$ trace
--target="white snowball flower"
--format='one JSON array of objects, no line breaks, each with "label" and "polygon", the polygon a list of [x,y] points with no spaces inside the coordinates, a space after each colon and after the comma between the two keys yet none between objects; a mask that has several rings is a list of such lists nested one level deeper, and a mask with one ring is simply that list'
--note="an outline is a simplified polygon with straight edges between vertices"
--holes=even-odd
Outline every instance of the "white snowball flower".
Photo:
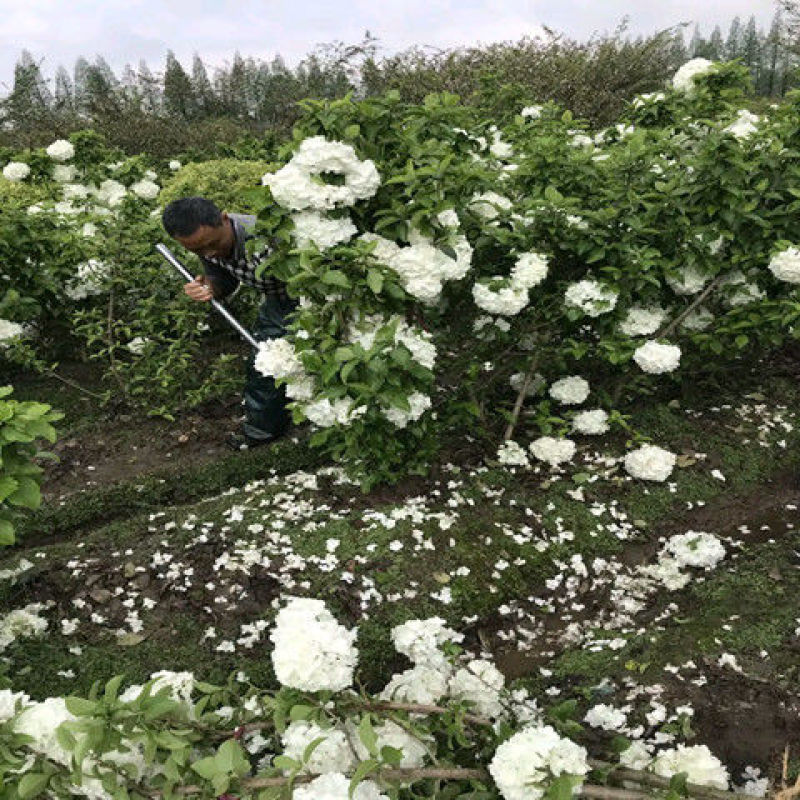
[{"label": "white snowball flower", "polygon": [[13,726],[13,731],[32,737],[33,741],[25,746],[64,766],[69,766],[71,761],[71,753],[63,748],[59,743],[56,736],[56,730],[62,723],[78,719],[67,710],[64,697],[50,697],[43,701],[31,704],[15,719]]},{"label": "white snowball flower", "polygon": [[255,369],[263,375],[282,379],[299,377],[304,374],[303,365],[292,343],[285,338],[275,338],[260,342],[254,363]]},{"label": "white snowball flower", "polygon": [[[450,673],[446,663],[438,664],[434,667],[421,663],[408,670],[394,675],[380,694],[382,700],[429,705],[438,703],[440,699],[447,694]],[[435,658],[441,658],[441,652]]]},{"label": "white snowball flower", "polygon": [[431,334],[421,329],[411,327],[402,318],[397,317],[397,326],[395,334],[395,342],[407,348],[413,360],[428,369],[433,369],[437,353]]},{"label": "white snowball flower", "polygon": [[672,453],[657,446],[651,445],[644,445],[636,450],[630,452],[626,455],[624,463],[626,471],[634,478],[663,482],[671,474],[676,462],[676,456]]},{"label": "white snowball flower", "polygon": [[633,108],[636,109],[640,108],[649,103],[656,103],[664,100],[666,95],[662,92],[657,92],[655,93],[645,93],[637,96],[633,99],[632,104]]},{"label": "white snowball flower", "polygon": [[102,203],[110,207],[116,207],[122,202],[127,193],[125,186],[119,182],[112,179],[107,179],[102,182],[95,192],[97,199]]},{"label": "white snowball flower", "polygon": [[508,440],[499,446],[497,453],[497,460],[503,465],[528,467],[530,463],[527,453],[516,441]]},{"label": "white snowball flower", "polygon": [[17,711],[29,703],[30,698],[25,694],[21,692],[15,693],[10,689],[2,689],[0,692],[0,724],[6,722],[16,715]]},{"label": "white snowball flower", "polygon": [[522,117],[533,119],[538,119],[541,115],[544,109],[544,107],[540,105],[535,105],[531,106],[526,106],[519,112]]},{"label": "white snowball flower", "polygon": [[412,619],[391,629],[391,639],[397,651],[406,656],[417,666],[425,666],[431,668],[439,668],[447,665],[447,661],[440,648],[447,642],[453,642],[458,643],[463,641],[463,635],[447,627],[444,619],[437,617],[425,619]]},{"label": "white snowball flower", "polygon": [[656,307],[645,308],[637,307],[632,307],[628,312],[626,317],[620,324],[620,329],[622,333],[628,336],[643,336],[652,334],[660,328],[666,318],[667,313],[664,309]]},{"label": "white snowball flower", "polygon": [[486,660],[478,659],[469,662],[466,667],[457,670],[449,682],[449,690],[451,698],[455,700],[465,700],[471,702],[474,706],[477,714],[491,718],[497,718],[503,715],[504,710],[501,698],[501,692],[504,687],[504,677],[492,663]]},{"label": "white snowball flower", "polygon": [[63,139],[59,139],[50,144],[46,149],[47,155],[55,161],[63,162],[71,159],[75,153],[75,147],[68,141]]},{"label": "white snowball flower", "polygon": [[22,336],[23,336],[25,330],[23,325],[8,320],[0,319],[0,348],[4,348],[12,341]]},{"label": "white snowball flower", "polygon": [[575,442],[566,438],[558,439],[548,436],[544,436],[539,438],[530,444],[529,448],[534,457],[551,465],[556,466],[561,463],[569,461],[573,458],[576,450]]},{"label": "white snowball flower", "polygon": [[512,208],[512,203],[508,198],[490,191],[480,194],[475,194],[469,202],[468,207],[479,216],[487,220],[495,220],[501,211],[498,210],[507,211]]},{"label": "white snowball flower", "polygon": [[554,381],[549,390],[549,395],[558,402],[565,405],[577,405],[583,403],[587,398],[590,392],[590,387],[588,381],[579,376],[570,376]]},{"label": "white snowball flower", "polygon": [[633,359],[644,372],[651,374],[660,374],[674,371],[678,368],[681,356],[680,346],[661,344],[653,340],[649,340],[634,351]]},{"label": "white snowball flower", "polygon": [[684,772],[688,774],[688,782],[704,786],[709,786],[726,792],[729,787],[729,775],[727,770],[718,758],[714,756],[706,745],[697,745],[693,746],[679,745],[677,747],[660,753],[656,758],[653,764],[653,771],[658,775],[669,778],[676,774]]},{"label": "white snowball flower", "polygon": [[800,247],[791,246],[783,250],[772,256],[768,268],[778,280],[784,281],[793,284],[800,284]]},{"label": "white snowball flower", "polygon": [[757,131],[757,124],[760,120],[760,118],[745,108],[739,111],[737,119],[731,124],[724,129],[724,133],[729,133],[739,140],[748,138]]},{"label": "white snowball flower", "polygon": [[331,690],[338,691],[351,686],[358,655],[355,645],[357,631],[349,631],[337,622],[321,600],[294,597],[289,599],[286,606],[278,612],[270,638],[274,645],[272,660],[277,679],[282,685],[307,691]]},{"label": "white snowball flower", "polygon": [[166,688],[171,697],[175,700],[187,704],[191,704],[191,696],[195,686],[196,680],[193,673],[188,671],[176,672],[167,670],[163,670],[150,674],[150,680],[154,681],[152,688],[153,694]]},{"label": "white snowball flower", "polygon": [[565,304],[569,307],[578,308],[590,317],[597,317],[614,309],[619,295],[610,289],[593,280],[583,280],[570,285],[565,292]]},{"label": "white snowball flower", "polygon": [[696,294],[701,291],[710,279],[710,276],[706,275],[696,265],[691,265],[678,270],[677,277],[667,276],[666,280],[668,284],[677,295],[691,295]]},{"label": "white snowball flower", "polygon": [[[372,728],[377,736],[376,746],[379,752],[386,746],[394,748],[403,752],[399,768],[417,768],[422,767],[427,759],[428,751],[424,743],[418,738],[410,734],[394,721],[388,720]],[[367,760],[371,755],[358,736],[357,725],[353,722],[349,722],[350,737],[359,760]]]},{"label": "white snowball flower", "polygon": [[446,228],[456,228],[460,226],[460,221],[456,212],[452,209],[447,209],[437,214],[436,217],[437,222],[442,226]]},{"label": "white snowball flower", "polygon": [[587,435],[601,435],[609,431],[608,414],[605,410],[599,409],[594,410],[589,410],[578,413],[572,418],[572,427],[575,432]]},{"label": "white snowball flower", "polygon": [[309,783],[294,789],[292,793],[292,800],[389,800],[389,797],[381,792],[379,786],[371,780],[363,780],[357,786],[351,796],[349,792],[350,779],[341,773],[327,773],[318,777]]},{"label": "white snowball flower", "polygon": [[144,179],[131,185],[130,190],[140,198],[146,200],[152,200],[156,198],[160,191],[160,186],[151,180]]},{"label": "white snowball flower", "polygon": [[[504,800],[538,800],[543,797],[552,778],[564,774],[578,776],[586,775],[590,770],[587,751],[568,739],[563,738],[550,726],[532,726],[519,731],[497,748],[488,768]],[[574,791],[580,789],[579,784]]]},{"label": "white snowball flower", "polygon": [[597,704],[589,709],[584,717],[584,721],[590,726],[608,731],[620,731],[626,726],[627,720],[626,714],[622,711],[608,704]]},{"label": "white snowball flower", "polygon": [[25,179],[30,173],[30,167],[28,164],[21,162],[14,162],[10,162],[3,168],[2,173],[5,179],[11,182],[19,182]]},{"label": "white snowball flower", "polygon": [[713,323],[714,315],[708,309],[703,306],[699,306],[692,311],[685,317],[681,323],[681,327],[687,330],[694,331],[701,331],[706,329]]},{"label": "white snowball flower", "polygon": [[292,220],[295,226],[293,233],[299,247],[306,247],[310,244],[314,244],[319,250],[323,251],[337,244],[347,241],[358,232],[349,217],[343,218],[330,218],[313,211],[304,211],[292,214]]},{"label": "white snowball flower", "polygon": [[709,72],[713,67],[713,62],[703,58],[694,58],[681,66],[676,72],[673,77],[672,82],[673,87],[678,91],[687,92],[691,91],[694,87],[696,78]]},{"label": "white snowball flower", "polygon": [[283,754],[302,763],[304,752],[313,741],[319,738],[324,739],[314,749],[303,771],[307,773],[328,773],[344,771],[348,772],[355,767],[356,758],[345,731],[335,728],[322,728],[314,722],[302,721],[293,721],[282,734]]},{"label": "white snowball flower", "polygon": [[128,351],[135,355],[141,355],[144,351],[149,340],[148,338],[139,336],[129,341],[126,347]]},{"label": "white snowball flower", "polygon": [[181,161],[176,159],[170,160],[168,166],[171,171],[176,171],[181,169],[182,165]]},{"label": "white snowball flower", "polygon": [[473,285],[472,290],[473,298],[477,306],[491,314],[495,314],[503,316],[512,316],[517,314],[528,305],[528,289],[513,285],[494,290],[490,289],[487,284],[479,282]]},{"label": "white snowball flower", "polygon": [[48,626],[48,621],[38,614],[47,607],[40,603],[32,603],[18,609],[14,609],[0,618],[0,653],[17,638],[37,637],[44,633]]},{"label": "white snowball flower", "polygon": [[530,289],[542,282],[546,277],[548,269],[548,264],[547,259],[544,255],[534,252],[529,252],[519,255],[511,272],[511,286],[526,289]]},{"label": "white snowball flower", "polygon": [[620,764],[625,767],[636,770],[645,770],[651,763],[653,758],[651,748],[646,744],[640,740],[634,740],[620,755]]},{"label": "white snowball flower", "polygon": [[432,402],[430,397],[419,392],[414,392],[408,398],[409,410],[402,409],[398,407],[393,407],[386,409],[382,409],[381,413],[398,428],[405,428],[409,422],[418,420],[431,406]]},{"label": "white snowball flower", "polygon": [[77,174],[77,169],[74,165],[56,164],[53,169],[53,177],[56,182],[65,183],[69,183],[73,181]]},{"label": "white snowball flower", "polygon": [[73,300],[81,300],[93,295],[97,295],[103,292],[104,284],[109,279],[111,266],[97,259],[91,259],[78,266],[76,275],[65,288],[66,296]]},{"label": "white snowball flower", "polygon": [[366,410],[365,406],[355,408],[352,399],[348,397],[344,397],[332,401],[328,397],[303,405],[302,410],[307,419],[318,427],[324,428],[336,425],[348,425],[364,414]]},{"label": "white snowball flower", "polygon": [[678,566],[684,566],[701,567],[707,569],[713,569],[725,556],[725,547],[715,535],[705,532],[688,531],[687,533],[671,536],[664,546],[664,550],[672,554]]}]

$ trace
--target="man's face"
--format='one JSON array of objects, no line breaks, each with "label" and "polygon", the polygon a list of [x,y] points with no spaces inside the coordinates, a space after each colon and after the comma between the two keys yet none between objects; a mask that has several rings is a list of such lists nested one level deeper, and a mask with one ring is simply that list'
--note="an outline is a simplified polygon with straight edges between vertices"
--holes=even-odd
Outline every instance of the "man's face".
[{"label": "man's face", "polygon": [[222,224],[218,226],[201,225],[191,235],[174,237],[181,245],[191,252],[201,257],[208,258],[223,258],[229,256],[233,245],[233,234],[227,214],[223,213],[222,218]]}]

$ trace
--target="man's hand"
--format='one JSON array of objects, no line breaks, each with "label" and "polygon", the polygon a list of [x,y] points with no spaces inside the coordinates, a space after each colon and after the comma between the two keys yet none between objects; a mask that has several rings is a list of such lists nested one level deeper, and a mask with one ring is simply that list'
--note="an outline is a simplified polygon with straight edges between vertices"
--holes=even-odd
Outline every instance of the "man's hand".
[{"label": "man's hand", "polygon": [[195,301],[202,302],[209,302],[214,296],[213,290],[211,284],[205,275],[200,275],[195,277],[194,281],[184,284],[184,288],[185,294]]}]

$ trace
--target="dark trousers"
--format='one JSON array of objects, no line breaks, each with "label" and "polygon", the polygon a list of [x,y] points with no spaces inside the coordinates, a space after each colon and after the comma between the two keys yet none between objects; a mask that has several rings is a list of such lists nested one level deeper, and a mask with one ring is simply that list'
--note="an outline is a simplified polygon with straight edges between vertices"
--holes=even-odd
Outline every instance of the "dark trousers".
[{"label": "dark trousers", "polygon": [[[276,387],[274,379],[261,374],[254,368],[255,352],[251,356],[248,364],[246,381],[243,398],[245,407],[246,417],[243,427],[244,435],[254,439],[269,439],[276,438],[285,432],[290,423],[290,415],[286,408],[286,400],[285,387]],[[255,326],[252,332],[257,341],[283,337],[286,333],[286,317],[297,307],[297,301],[287,297],[268,295],[260,307]]]}]

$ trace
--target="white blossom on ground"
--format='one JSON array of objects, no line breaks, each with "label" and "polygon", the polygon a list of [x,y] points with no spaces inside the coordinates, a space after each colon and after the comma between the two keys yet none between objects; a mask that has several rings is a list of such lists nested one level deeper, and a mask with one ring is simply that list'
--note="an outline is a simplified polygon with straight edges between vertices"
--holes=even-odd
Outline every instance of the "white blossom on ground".
[{"label": "white blossom on ground", "polygon": [[478,659],[469,662],[466,666],[458,669],[449,681],[449,689],[450,697],[455,700],[466,700],[474,705],[475,713],[491,718],[497,718],[503,715],[503,706],[501,698],[501,692],[504,687],[504,677],[491,662],[482,659]]},{"label": "white blossom on ground", "polygon": [[338,772],[321,775],[309,783],[294,789],[292,793],[292,800],[389,800],[388,796],[381,793],[379,786],[371,780],[364,780],[359,783],[351,795],[349,791],[350,779],[343,774]]},{"label": "white blossom on ground", "polygon": [[556,466],[562,463],[570,461],[574,456],[576,448],[576,444],[571,440],[564,438],[560,439],[548,436],[544,436],[537,439],[530,444],[529,448],[534,457],[551,465]]},{"label": "white blossom on ground", "polygon": [[322,728],[314,722],[304,721],[295,721],[290,723],[282,735],[283,754],[299,762],[303,762],[303,754],[310,744],[317,739],[324,739],[314,749],[303,771],[309,773],[349,772],[355,765],[355,755],[345,732],[337,728]]},{"label": "white blossom on ground", "polygon": [[679,367],[681,352],[680,347],[673,345],[662,344],[654,340],[649,340],[634,351],[633,359],[644,372],[651,374],[661,374],[674,371]]},{"label": "white blossom on ground", "polygon": [[2,173],[5,179],[11,182],[19,182],[25,179],[30,173],[30,167],[28,164],[21,162],[10,162],[3,168]]},{"label": "white blossom on ground", "polygon": [[566,290],[564,299],[567,306],[579,309],[592,318],[610,312],[615,307],[619,294],[593,280],[582,280],[570,285]]},{"label": "white blossom on ground", "polygon": [[0,653],[18,638],[27,638],[41,636],[48,627],[48,621],[39,614],[46,606],[40,603],[33,603],[19,609],[15,609],[0,617]]},{"label": "white blossom on ground", "polygon": [[293,233],[299,247],[306,247],[310,244],[314,245],[321,251],[347,241],[359,232],[349,217],[336,218],[324,216],[316,211],[302,211],[291,215],[295,227]]},{"label": "white blossom on ground", "polygon": [[308,691],[331,690],[336,692],[352,685],[353,674],[358,658],[358,653],[355,647],[356,631],[349,631],[337,622],[321,600],[294,597],[289,599],[285,607],[278,612],[270,638],[273,643],[272,661],[277,679],[282,685]]},{"label": "white blossom on ground", "polygon": [[625,457],[624,463],[626,471],[634,478],[662,482],[671,474],[676,462],[676,455],[655,445],[644,445],[639,448],[628,453]]},{"label": "white blossom on ground", "polygon": [[46,149],[47,155],[55,161],[62,162],[70,160],[75,154],[75,147],[68,141],[63,139],[59,139],[50,144]]},{"label": "white blossom on ground", "polygon": [[549,395],[558,402],[565,405],[577,405],[583,403],[588,397],[590,390],[589,382],[579,376],[569,376],[553,382],[549,390]]},{"label": "white blossom on ground", "polygon": [[604,434],[609,430],[608,413],[602,409],[594,409],[577,413],[572,419],[572,428],[575,432],[586,435],[600,435]]},{"label": "white blossom on ground", "polygon": [[565,774],[580,777],[586,775],[590,769],[586,750],[568,739],[562,737],[550,726],[527,727],[516,733],[497,748],[488,768],[504,800],[538,800],[543,797],[552,778]]},{"label": "white blossom on ground", "polygon": [[499,446],[497,453],[497,460],[503,465],[527,467],[530,464],[528,456],[525,450],[516,442],[512,440],[507,440]]},{"label": "white blossom on ground", "polygon": [[644,336],[649,335],[657,331],[666,319],[667,313],[664,309],[655,307],[644,308],[638,307],[632,307],[628,312],[625,319],[620,324],[620,329],[626,336]]},{"label": "white blossom on ground", "polygon": [[684,64],[677,70],[672,79],[672,84],[675,89],[682,92],[690,92],[694,87],[695,81],[698,77],[707,73],[714,67],[713,62],[703,58],[694,58]]},{"label": "white blossom on ground", "polygon": [[772,256],[768,268],[778,280],[784,281],[793,284],[800,284],[800,247],[791,246]]},{"label": "white blossom on ground", "polygon": [[193,673],[186,671],[177,672],[173,671],[163,670],[150,674],[150,680],[154,681],[152,688],[153,694],[163,689],[167,689],[172,698],[180,702],[187,704],[191,704],[191,696],[195,686],[196,681]]},{"label": "white blossom on ground", "polygon": [[688,566],[712,569],[725,557],[725,548],[719,539],[715,535],[705,532],[689,531],[685,533],[672,536],[664,546],[664,550],[672,554],[679,566]]},{"label": "white blossom on ground", "polygon": [[677,747],[660,753],[656,758],[653,764],[653,771],[658,775],[669,778],[677,774],[685,772],[688,776],[688,782],[711,787],[725,791],[729,789],[729,775],[727,770],[716,756],[714,756],[706,745],[697,745],[693,746],[679,745]]},{"label": "white blossom on ground", "polygon": [[620,764],[625,767],[636,770],[645,770],[652,762],[653,758],[651,748],[645,743],[640,740],[634,740],[620,755]]}]

